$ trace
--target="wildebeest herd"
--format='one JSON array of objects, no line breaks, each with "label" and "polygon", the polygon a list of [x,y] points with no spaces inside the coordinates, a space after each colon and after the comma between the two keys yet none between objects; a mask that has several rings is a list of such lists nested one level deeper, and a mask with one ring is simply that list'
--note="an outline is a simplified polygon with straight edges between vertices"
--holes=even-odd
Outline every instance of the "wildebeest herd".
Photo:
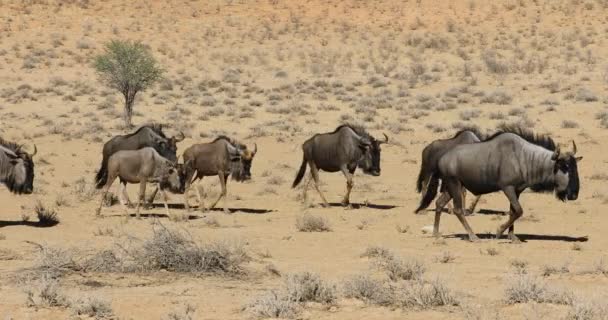
[{"label": "wildebeest herd", "polygon": [[[471,241],[478,239],[464,216],[472,213],[481,195],[502,191],[510,202],[509,219],[499,227],[495,236],[499,239],[508,228],[509,237],[514,243],[519,241],[514,232],[514,222],[524,214],[518,196],[528,188],[534,192],[554,192],[559,201],[576,200],[580,188],[577,164],[583,157],[576,157],[577,147],[572,140],[572,150],[563,153],[550,136],[536,134],[520,127],[502,125],[494,134],[486,136],[473,128],[462,129],[451,138],[433,141],[423,149],[416,190],[423,195],[416,213],[427,208],[440,191],[436,204],[433,234],[439,237],[439,221],[445,206],[452,200],[454,205],[453,212],[465,228]],[[257,143],[252,149],[230,137],[220,136],[207,143],[195,144],[186,149],[182,155],[183,163],[178,163],[177,144],[185,139],[184,133],[169,138],[163,133],[161,124],[149,124],[141,127],[131,134],[116,136],[103,145],[101,166],[95,177],[96,188],[103,189],[101,203],[95,214],[100,215],[104,200],[116,177],[120,182],[119,200],[127,213],[130,202],[126,190],[126,183],[140,184],[136,213],[139,217],[140,206],[145,205],[145,191],[147,183],[155,183],[156,187],[151,200],[160,189],[166,211],[169,215],[166,190],[183,195],[185,208],[189,210],[188,193],[193,186],[196,191],[200,210],[205,210],[201,184],[193,184],[206,176],[218,176],[222,192],[209,208],[213,208],[224,197],[224,211],[228,213],[227,194],[227,183],[229,175],[236,181],[250,181],[252,162],[258,150]],[[390,141],[386,133],[383,140],[378,140],[360,126],[344,123],[330,133],[316,134],[302,144],[303,159],[292,186],[299,186],[309,166],[311,176],[304,188],[304,200],[311,180],[325,207],[328,203],[319,186],[319,170],[329,172],[342,172],[346,179],[346,191],[342,203],[345,207],[350,205],[350,194],[354,185],[353,176],[357,168],[372,176],[380,176],[381,145]],[[0,182],[15,194],[31,194],[34,187],[34,166],[33,157],[37,151],[36,146],[30,154],[21,145],[0,139]],[[477,196],[469,210],[465,210],[465,195],[467,191]]]}]

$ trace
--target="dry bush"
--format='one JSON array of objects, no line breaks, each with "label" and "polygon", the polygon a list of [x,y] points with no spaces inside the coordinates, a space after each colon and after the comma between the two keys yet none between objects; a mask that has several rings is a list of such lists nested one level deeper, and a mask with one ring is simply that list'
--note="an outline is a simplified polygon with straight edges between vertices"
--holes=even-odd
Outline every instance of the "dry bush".
[{"label": "dry bush", "polygon": [[480,100],[480,103],[492,103],[500,105],[507,105],[511,103],[513,99],[513,97],[508,93],[504,91],[500,90],[497,90],[484,97]]},{"label": "dry bush", "polygon": [[392,304],[393,298],[392,290],[388,283],[371,277],[367,275],[357,275],[349,279],[344,282],[342,290],[346,298],[352,298],[360,300],[366,303],[374,305],[387,306]]},{"label": "dry bush", "polygon": [[375,258],[379,258],[384,259],[388,257],[392,257],[393,253],[389,250],[385,248],[378,246],[369,246],[364,252],[361,256],[362,257]]},{"label": "dry bush", "polygon": [[605,129],[608,129],[608,111],[603,111],[597,114],[596,115],[596,119],[600,120],[600,126]]},{"label": "dry bush", "polygon": [[563,120],[561,124],[561,128],[568,129],[574,128],[578,128],[579,126],[577,122],[572,120]]},{"label": "dry bush", "polygon": [[58,281],[48,274],[43,274],[39,279],[28,284],[25,289],[26,297],[26,305],[29,307],[33,307],[37,308],[42,307],[69,307],[70,303],[67,297],[65,296],[60,287]]},{"label": "dry bush", "polygon": [[547,277],[554,274],[566,274],[570,272],[570,271],[567,264],[565,264],[559,267],[546,265],[542,267],[542,275],[546,277]]},{"label": "dry bush", "polygon": [[608,320],[608,304],[606,304],[605,300],[597,298],[577,297],[571,302],[566,318],[568,320]]},{"label": "dry bush", "polygon": [[73,302],[71,307],[74,314],[79,316],[84,315],[96,319],[112,319],[115,317],[110,302],[103,298],[95,296],[88,296],[86,297],[80,298]]},{"label": "dry bush", "polygon": [[583,102],[591,102],[598,101],[598,98],[593,92],[586,88],[581,88],[577,91],[575,99],[578,101]]},{"label": "dry bush", "polygon": [[216,273],[232,275],[240,274],[244,272],[242,264],[248,260],[242,244],[234,244],[219,241],[211,243],[204,246],[200,246],[185,235],[177,231],[173,231],[163,227],[154,229],[152,238],[145,241],[142,246],[131,251],[131,255],[133,259],[133,269],[143,271],[150,271],[165,270],[173,272],[198,273]]},{"label": "dry bush", "polygon": [[326,283],[316,274],[308,272],[301,273],[287,275],[285,283],[285,290],[289,299],[295,302],[315,302],[327,304],[335,303],[337,299],[337,295],[335,286]]},{"label": "dry bush", "polygon": [[337,298],[337,291],[334,285],[328,284],[324,281],[316,274],[307,272],[291,274],[286,277],[283,287],[278,290],[272,290],[255,299],[242,309],[257,318],[295,318],[307,302],[315,302],[325,304],[332,304],[336,302]]},{"label": "dry bush", "polygon": [[56,277],[72,272],[82,270],[82,266],[76,257],[74,249],[66,249],[58,248],[32,243],[38,247],[39,251],[34,264],[33,270],[42,274],[50,275]]},{"label": "dry bush", "polygon": [[301,232],[328,232],[332,230],[326,218],[319,216],[315,216],[308,214],[306,214],[301,216],[297,217],[296,222],[296,229]]},{"label": "dry bush", "polygon": [[460,303],[455,294],[447,286],[444,282],[436,278],[435,280],[429,281],[418,280],[406,283],[399,288],[395,293],[394,304],[405,308],[426,309],[443,306],[458,306]]},{"label": "dry bush", "polygon": [[573,299],[572,295],[570,292],[551,287],[545,282],[537,276],[526,273],[517,273],[511,274],[506,278],[507,285],[505,289],[505,299],[508,304],[525,303],[529,302],[563,304],[567,305],[571,303]]},{"label": "dry bush", "polygon": [[440,263],[448,263],[453,262],[456,258],[453,254],[448,251],[445,251],[441,253],[441,255],[435,257],[435,260]]},{"label": "dry bush", "polygon": [[283,293],[276,291],[270,291],[265,293],[261,296],[255,299],[243,308],[243,310],[250,314],[254,318],[259,319],[274,318],[293,319],[301,312],[301,306],[293,301],[289,300]]},{"label": "dry bush", "polygon": [[393,281],[402,280],[416,280],[421,279],[426,269],[423,263],[412,259],[404,260],[398,257],[392,255],[390,256],[381,258],[377,262],[378,266],[386,272],[388,277]]},{"label": "dry bush", "polygon": [[184,306],[179,310],[174,311],[169,313],[167,316],[163,317],[163,320],[193,320],[195,319],[194,315],[196,311],[195,307],[189,304],[187,304]]}]

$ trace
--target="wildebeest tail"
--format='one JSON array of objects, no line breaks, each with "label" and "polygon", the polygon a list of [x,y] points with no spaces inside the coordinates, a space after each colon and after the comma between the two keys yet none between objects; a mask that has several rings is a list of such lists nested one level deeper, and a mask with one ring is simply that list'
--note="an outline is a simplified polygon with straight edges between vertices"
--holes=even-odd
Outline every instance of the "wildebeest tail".
[{"label": "wildebeest tail", "polygon": [[108,177],[107,172],[107,166],[108,160],[104,157],[102,160],[101,166],[99,170],[96,175],[95,179],[96,187],[97,189],[101,189],[107,182]]},{"label": "wildebeest tail", "polygon": [[430,178],[430,175],[432,175],[432,168],[429,168],[427,161],[423,158],[421,164],[421,166],[417,181],[416,189],[418,193],[421,193],[423,189],[423,185],[426,180]]},{"label": "wildebeest tail", "polygon": [[437,172],[432,172],[428,185],[424,193],[419,206],[415,211],[415,214],[422,210],[426,209],[431,203],[436,196],[439,186],[439,178]]},{"label": "wildebeest tail", "polygon": [[307,162],[305,154],[303,157],[302,163],[294,181],[292,185],[292,188],[295,188],[301,181],[306,171]]}]

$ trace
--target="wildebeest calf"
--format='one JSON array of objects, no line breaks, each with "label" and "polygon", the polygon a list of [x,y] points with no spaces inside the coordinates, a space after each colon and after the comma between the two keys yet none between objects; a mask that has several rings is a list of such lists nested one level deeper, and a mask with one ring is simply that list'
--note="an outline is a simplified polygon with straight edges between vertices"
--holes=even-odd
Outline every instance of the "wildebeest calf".
[{"label": "wildebeest calf", "polygon": [[[137,150],[125,150],[117,152],[111,156],[108,160],[107,168],[108,178],[103,189],[100,205],[97,211],[97,215],[101,214],[101,207],[108,191],[115,179],[119,177],[124,192],[127,183],[139,183],[140,187],[138,201],[136,208],[136,214],[139,219],[139,208],[145,197],[146,183],[157,183],[158,187],[161,191],[163,196],[165,208],[169,216],[169,211],[165,189],[175,193],[183,193],[184,189],[184,178],[182,175],[183,170],[181,166],[163,157],[153,148],[148,147]],[[126,213],[128,207],[123,204]]]},{"label": "wildebeest calf", "polygon": [[[228,213],[227,202],[227,179],[230,174],[235,181],[243,181],[251,179],[251,170],[252,161],[257,151],[257,143],[253,151],[249,150],[245,145],[225,136],[220,136],[210,143],[196,144],[185,150],[183,156],[184,162],[190,164],[185,166],[186,175],[185,194],[185,207],[190,210],[188,202],[188,192],[192,184],[198,179],[199,181],[206,176],[213,176],[218,175],[222,190],[218,198],[209,208],[213,209],[223,196],[224,200],[224,211]],[[200,182],[196,189],[199,202],[199,210],[204,211],[205,209],[200,188],[201,190]]]}]

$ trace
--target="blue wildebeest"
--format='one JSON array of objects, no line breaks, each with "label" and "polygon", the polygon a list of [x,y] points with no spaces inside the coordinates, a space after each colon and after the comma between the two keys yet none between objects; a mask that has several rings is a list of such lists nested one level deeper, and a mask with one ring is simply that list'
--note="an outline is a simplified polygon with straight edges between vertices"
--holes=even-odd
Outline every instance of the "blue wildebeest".
[{"label": "blue wildebeest", "polygon": [[[119,135],[114,137],[104,144],[101,166],[95,177],[96,186],[99,190],[106,184],[108,176],[107,169],[107,163],[110,156],[119,151],[124,150],[136,150],[147,147],[152,147],[163,157],[173,162],[177,161],[176,153],[177,149],[176,143],[184,140],[184,135],[180,132],[179,136],[169,138],[163,133],[161,124],[149,124],[141,127],[133,133],[125,135]],[[129,203],[128,196],[125,191],[120,195],[121,203]]]},{"label": "blue wildebeest", "polygon": [[[388,142],[388,137],[384,133],[385,141],[378,141],[366,131],[363,127],[350,124],[339,125],[332,133],[315,134],[302,145],[303,159],[300,168],[292,185],[294,189],[301,181],[305,174],[307,165],[310,167],[311,175],[315,187],[323,202],[323,206],[330,206],[320,189],[318,171],[336,172],[341,171],[347,179],[347,191],[341,203],[345,206],[350,204],[349,198],[353,185],[353,175],[357,167],[361,168],[364,173],[376,176],[380,176],[380,158],[381,150],[380,145]],[[304,198],[305,200],[310,179],[304,188]]]},{"label": "blue wildebeest", "polygon": [[[456,146],[442,157],[437,168],[433,173],[431,179],[442,179],[447,191],[438,199],[434,225],[434,235],[439,236],[438,232],[441,210],[450,199],[454,200],[455,213],[466,230],[471,241],[479,240],[465,219],[463,212],[462,189],[465,188],[476,195],[502,191],[510,202],[510,219],[498,228],[496,237],[500,238],[506,229],[509,228],[509,238],[514,242],[520,242],[514,234],[514,222],[524,213],[519,201],[520,194],[528,188],[535,192],[554,192],[558,199],[564,201],[577,199],[580,186],[577,164],[583,157],[574,157],[577,151],[576,144],[572,140],[573,150],[563,154],[550,137],[538,135],[519,127],[503,127],[502,130],[483,142]],[[437,194],[437,188],[428,188],[419,209],[427,207]],[[429,184],[436,186],[436,181]]]},{"label": "blue wildebeest", "polygon": [[22,146],[15,143],[6,141],[0,138],[0,183],[5,185],[11,192],[18,194],[31,194],[33,191],[34,169],[33,156],[38,152],[36,147],[34,144],[34,151],[30,154],[23,150]]},{"label": "blue wildebeest", "polygon": [[187,173],[185,174],[186,180],[184,204],[187,210],[191,210],[188,203],[188,191],[193,183],[199,180],[199,184],[195,187],[199,202],[199,209],[203,212],[205,209],[203,199],[201,193],[201,188],[200,181],[206,176],[218,176],[221,184],[221,193],[215,202],[211,205],[209,209],[213,209],[223,196],[224,200],[224,211],[228,213],[227,200],[227,182],[228,176],[232,176],[233,179],[240,182],[251,179],[251,168],[253,159],[257,152],[257,144],[255,144],[253,151],[249,150],[246,145],[240,143],[235,140],[225,136],[220,136],[209,143],[197,144],[193,145],[184,151],[183,158],[184,162],[190,164],[184,166]]},{"label": "blue wildebeest", "polygon": [[[103,188],[101,202],[96,214],[100,215],[104,199],[113,182],[119,177],[123,193],[126,193],[126,183],[139,183],[140,185],[138,200],[136,207],[136,214],[139,219],[139,208],[145,198],[146,183],[156,183],[158,188],[161,190],[167,215],[170,215],[169,211],[165,189],[169,189],[172,193],[183,193],[184,189],[184,179],[182,166],[161,156],[154,148],[146,147],[146,148],[135,150],[125,150],[119,151],[110,156],[107,162],[107,173],[108,177]],[[127,206],[123,204],[126,214],[127,210]]]},{"label": "blue wildebeest", "polygon": [[[452,138],[446,139],[439,139],[432,142],[423,149],[420,170],[417,181],[416,189],[418,193],[425,194],[428,188],[437,188],[439,185],[429,185],[429,183],[440,183],[440,179],[431,179],[431,174],[437,170],[439,159],[448,151],[454,147],[461,144],[476,143],[481,141],[484,136],[475,128],[463,128],[455,134]],[[476,196],[467,212],[473,213],[478,202],[481,196]],[[463,202],[466,193],[463,193]],[[420,209],[415,212],[418,213]]]}]

